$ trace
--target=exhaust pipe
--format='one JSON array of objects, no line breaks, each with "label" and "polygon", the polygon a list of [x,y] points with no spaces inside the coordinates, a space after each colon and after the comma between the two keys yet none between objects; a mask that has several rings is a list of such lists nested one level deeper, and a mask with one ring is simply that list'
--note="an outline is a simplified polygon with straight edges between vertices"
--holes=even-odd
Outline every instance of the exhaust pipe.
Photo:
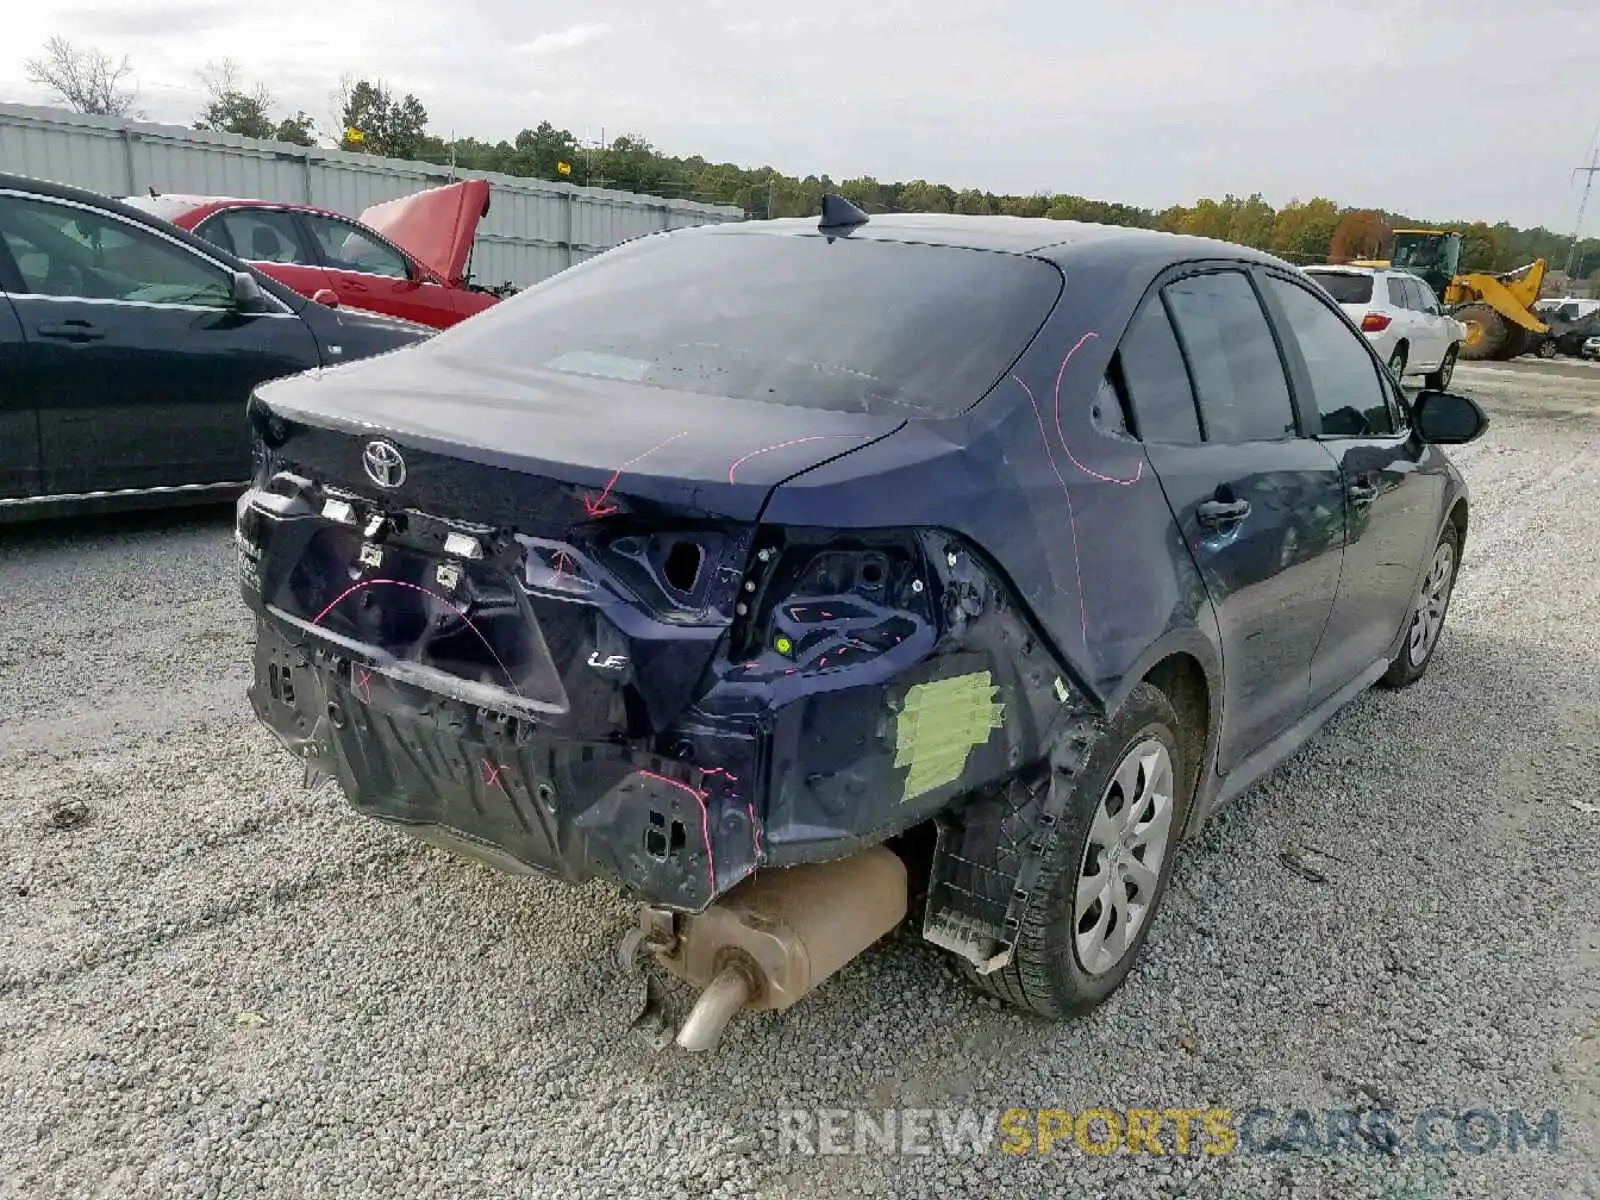
[{"label": "exhaust pipe", "polygon": [[[677,1045],[690,1052],[713,1049],[730,1020],[741,1010],[786,1010],[897,926],[907,913],[907,873],[903,861],[881,845],[839,861],[770,870],[744,880],[701,913],[677,917],[675,938],[654,950],[658,961],[673,974],[704,989],[677,1035]],[[648,907],[641,912],[641,929],[658,932],[671,917]]]},{"label": "exhaust pipe", "polygon": [[732,1017],[749,1002],[755,993],[750,978],[740,965],[730,965],[722,970],[703,991],[677,1034],[676,1043],[680,1048],[694,1052],[706,1051],[714,1048]]}]

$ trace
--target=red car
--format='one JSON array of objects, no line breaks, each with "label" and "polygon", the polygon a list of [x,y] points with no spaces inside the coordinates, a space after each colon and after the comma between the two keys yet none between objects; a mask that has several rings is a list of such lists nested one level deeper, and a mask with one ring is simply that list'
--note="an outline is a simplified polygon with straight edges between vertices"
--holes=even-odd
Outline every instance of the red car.
[{"label": "red car", "polygon": [[477,225],[489,208],[490,184],[482,180],[469,180],[424,191],[368,208],[357,221],[336,213],[307,206],[270,201],[166,194],[128,198],[123,201],[190,231],[255,266],[297,292],[314,299],[378,312],[442,329],[495,304],[505,292],[482,288],[468,282],[468,268]]}]

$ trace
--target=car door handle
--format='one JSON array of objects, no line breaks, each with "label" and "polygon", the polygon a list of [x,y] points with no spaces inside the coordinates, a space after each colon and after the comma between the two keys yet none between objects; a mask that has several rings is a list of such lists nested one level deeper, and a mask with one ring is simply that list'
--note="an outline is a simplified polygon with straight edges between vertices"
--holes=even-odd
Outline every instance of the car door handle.
[{"label": "car door handle", "polygon": [[1212,528],[1241,521],[1248,517],[1252,510],[1250,502],[1246,500],[1223,501],[1219,500],[1211,500],[1200,503],[1197,508],[1197,518],[1201,525]]},{"label": "car door handle", "polygon": [[102,329],[83,320],[69,320],[58,323],[47,323],[37,326],[36,331],[40,337],[79,342],[84,342],[102,339],[106,335]]},{"label": "car door handle", "polygon": [[1362,481],[1353,481],[1346,487],[1346,495],[1352,504],[1361,507],[1371,504],[1376,498],[1378,494],[1378,489],[1373,483]]},{"label": "car door handle", "polygon": [[346,290],[364,292],[369,290],[366,284],[360,281],[346,280],[343,285]]}]

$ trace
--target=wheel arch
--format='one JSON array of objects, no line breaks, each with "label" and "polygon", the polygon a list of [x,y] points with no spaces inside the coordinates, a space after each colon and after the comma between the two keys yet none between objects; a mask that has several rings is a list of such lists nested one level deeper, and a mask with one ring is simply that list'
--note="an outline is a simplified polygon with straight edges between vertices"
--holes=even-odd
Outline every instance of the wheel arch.
[{"label": "wheel arch", "polygon": [[1204,788],[1200,785],[1213,771],[1222,723],[1223,665],[1219,649],[1197,628],[1171,630],[1138,658],[1106,703],[1108,713],[1119,708],[1137,684],[1148,683],[1162,691],[1172,705],[1182,723],[1183,751],[1189,770],[1186,786],[1189,796],[1188,830],[1198,829],[1195,818],[1205,806],[1200,802]]},{"label": "wheel arch", "polygon": [[1462,494],[1455,498],[1446,516],[1446,521],[1454,525],[1457,533],[1457,552],[1458,560],[1464,553],[1469,523],[1470,507],[1468,496]]}]

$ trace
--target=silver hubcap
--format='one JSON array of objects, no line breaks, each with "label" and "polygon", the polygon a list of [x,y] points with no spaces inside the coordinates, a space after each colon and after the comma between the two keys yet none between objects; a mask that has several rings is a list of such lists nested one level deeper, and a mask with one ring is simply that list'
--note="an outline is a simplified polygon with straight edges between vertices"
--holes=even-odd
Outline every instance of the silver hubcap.
[{"label": "silver hubcap", "polygon": [[1414,617],[1409,636],[1408,653],[1411,666],[1418,666],[1426,659],[1442,626],[1453,580],[1453,549],[1447,542],[1438,546],[1431,565],[1425,575],[1419,590]]},{"label": "silver hubcap", "polygon": [[1404,357],[1397,351],[1389,361],[1389,368],[1397,380],[1401,379],[1405,361]]},{"label": "silver hubcap", "polygon": [[1448,385],[1453,375],[1453,370],[1456,360],[1456,352],[1452,350],[1447,353],[1440,370],[1441,389]]},{"label": "silver hubcap", "polygon": [[1080,963],[1088,973],[1098,975],[1112,969],[1125,955],[1152,910],[1168,845],[1173,811],[1173,767],[1167,748],[1156,739],[1147,739],[1134,746],[1119,763],[1095,811],[1077,881],[1073,913],[1075,945]]}]

